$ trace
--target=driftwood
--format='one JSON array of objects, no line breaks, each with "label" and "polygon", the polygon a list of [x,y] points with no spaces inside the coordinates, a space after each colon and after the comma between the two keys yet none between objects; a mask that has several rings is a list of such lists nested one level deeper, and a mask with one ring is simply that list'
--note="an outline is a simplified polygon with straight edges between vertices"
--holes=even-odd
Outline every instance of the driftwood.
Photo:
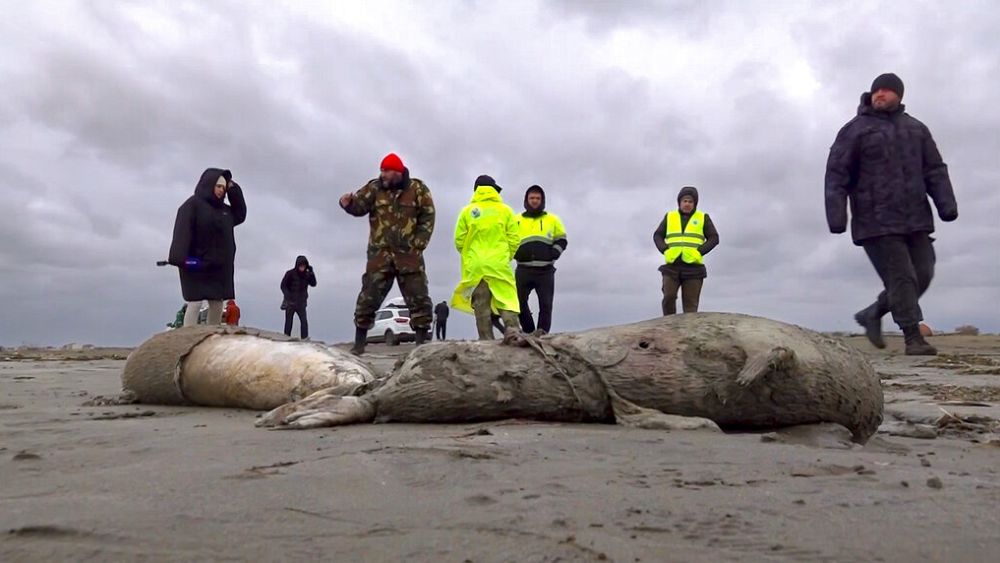
[{"label": "driftwood", "polygon": [[452,342],[425,344],[412,352],[389,377],[359,386],[345,397],[342,388],[324,390],[271,411],[258,422],[258,426],[305,428],[365,422],[458,422],[521,418],[556,421],[601,422],[656,428],[692,428],[696,427],[752,429],[825,422],[839,423],[851,431],[856,442],[867,441],[882,421],[883,397],[879,378],[861,353],[837,339],[795,326],[763,318],[723,313],[673,315],[639,323],[536,338],[521,336],[515,347],[494,342]]}]

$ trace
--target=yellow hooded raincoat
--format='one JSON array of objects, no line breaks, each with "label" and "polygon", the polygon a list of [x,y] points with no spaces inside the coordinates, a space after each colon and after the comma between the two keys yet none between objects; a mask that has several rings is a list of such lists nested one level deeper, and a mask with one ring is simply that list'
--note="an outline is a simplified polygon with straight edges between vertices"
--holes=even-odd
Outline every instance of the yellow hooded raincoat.
[{"label": "yellow hooded raincoat", "polygon": [[491,186],[477,186],[470,204],[463,208],[457,222],[454,240],[462,261],[462,278],[453,295],[451,305],[456,309],[469,313],[473,312],[471,301],[472,293],[482,280],[486,281],[491,291],[493,313],[504,310],[520,313],[514,274],[510,263],[520,243],[517,217],[511,208],[504,203],[495,188]]}]

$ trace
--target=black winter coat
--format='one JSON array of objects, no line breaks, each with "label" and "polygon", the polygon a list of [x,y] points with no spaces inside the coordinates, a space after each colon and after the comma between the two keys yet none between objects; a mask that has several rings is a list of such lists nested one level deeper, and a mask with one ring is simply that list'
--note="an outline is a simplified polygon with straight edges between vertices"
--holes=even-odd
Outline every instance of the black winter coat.
[{"label": "black winter coat", "polygon": [[828,225],[832,233],[846,232],[848,202],[851,213],[851,231],[855,245],[874,237],[934,231],[934,222],[928,196],[932,199],[942,221],[952,221],[958,217],[957,205],[946,166],[927,127],[906,113],[903,104],[894,112],[876,111],[871,105],[871,93],[864,93],[857,115],[840,130],[830,150],[825,179],[825,200]]},{"label": "black winter coat", "polygon": [[[315,287],[317,283],[313,270],[305,256],[298,256],[296,260],[295,267],[287,271],[284,276],[280,285],[284,299],[288,305],[297,306],[307,304],[309,286]],[[297,271],[300,265],[306,266],[306,270],[302,272]]]},{"label": "black winter coat", "polygon": [[[229,170],[210,168],[204,171],[195,189],[195,193],[180,206],[177,212],[168,262],[179,268],[183,299],[187,301],[235,299],[234,282],[234,266],[236,249],[234,227],[244,222],[246,217],[246,207],[241,188],[234,182],[227,191],[228,204],[214,196],[214,186],[220,175],[230,181],[232,176]],[[201,261],[201,267],[193,270],[185,269],[184,260],[190,256]]]},{"label": "black winter coat", "polygon": [[438,321],[447,321],[449,314],[449,308],[445,302],[441,302],[436,305],[434,310],[435,316]]}]

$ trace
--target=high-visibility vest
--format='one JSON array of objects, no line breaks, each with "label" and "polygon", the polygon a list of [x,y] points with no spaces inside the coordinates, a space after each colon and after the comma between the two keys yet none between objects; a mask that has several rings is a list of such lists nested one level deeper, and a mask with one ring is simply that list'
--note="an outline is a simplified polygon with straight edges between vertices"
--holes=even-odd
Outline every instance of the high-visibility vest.
[{"label": "high-visibility vest", "polygon": [[[560,218],[552,212],[546,212],[540,216],[536,217],[528,216],[523,213],[517,216],[520,241],[519,247],[528,247],[542,245],[553,248],[557,254],[561,254],[563,248],[554,244],[557,240],[566,238],[565,228]],[[553,260],[544,260],[522,261],[518,260],[518,265],[538,267],[552,265]]]},{"label": "high-visibility vest", "polygon": [[671,264],[679,259],[688,264],[703,264],[703,258],[698,249],[705,241],[704,230],[704,223],[705,213],[696,210],[689,219],[686,226],[682,229],[681,213],[675,210],[667,213],[666,222],[665,241],[668,248],[664,253],[666,263]]}]

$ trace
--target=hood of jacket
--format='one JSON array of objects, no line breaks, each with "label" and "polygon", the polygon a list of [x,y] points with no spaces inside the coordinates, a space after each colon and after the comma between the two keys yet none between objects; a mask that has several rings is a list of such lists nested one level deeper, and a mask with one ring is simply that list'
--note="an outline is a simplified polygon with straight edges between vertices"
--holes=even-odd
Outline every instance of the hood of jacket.
[{"label": "hood of jacket", "polygon": [[309,263],[305,255],[299,255],[296,259],[295,263],[295,267],[296,269],[300,266],[304,265],[308,267]]},{"label": "hood of jacket", "polygon": [[678,193],[677,197],[678,207],[680,204],[680,200],[685,196],[691,196],[694,201],[694,209],[692,210],[697,210],[699,199],[698,191],[695,187],[691,186],[684,186]]},{"label": "hood of jacket", "polygon": [[470,202],[475,203],[487,201],[502,202],[501,198],[495,187],[491,186],[481,185],[482,186],[477,186],[473,196]]},{"label": "hood of jacket", "polygon": [[[546,198],[544,190],[539,185],[533,185],[526,190],[523,203],[525,211],[523,215],[530,217],[537,217],[545,214]],[[541,203],[538,209],[532,209],[528,203],[528,195],[534,192],[541,194]]]},{"label": "hood of jacket", "polygon": [[194,193],[198,198],[203,199],[214,205],[222,205],[224,201],[214,196],[214,188],[217,181],[220,176],[224,177],[229,182],[232,178],[231,170],[216,168],[208,168],[202,174],[196,186]]}]

